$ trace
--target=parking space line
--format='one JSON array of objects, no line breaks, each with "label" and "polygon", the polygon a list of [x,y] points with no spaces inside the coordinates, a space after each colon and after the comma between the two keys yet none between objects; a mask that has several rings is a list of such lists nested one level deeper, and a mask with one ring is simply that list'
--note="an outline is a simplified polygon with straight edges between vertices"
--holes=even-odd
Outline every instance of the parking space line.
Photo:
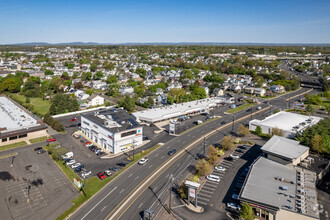
[{"label": "parking space line", "polygon": [[217,188],[217,185],[220,183],[216,182],[206,182],[204,185],[211,187]]},{"label": "parking space line", "polygon": [[209,204],[199,201],[198,200],[198,204],[208,205]]},{"label": "parking space line", "polygon": [[199,194],[199,198],[201,196],[205,196],[211,198],[212,196],[211,195],[203,194]]},{"label": "parking space line", "polygon": [[203,188],[204,189],[205,188],[209,190],[215,191],[215,188],[210,188],[204,185]]},{"label": "parking space line", "polygon": [[209,201],[209,199],[200,197],[199,196],[198,200]]},{"label": "parking space line", "polygon": [[204,189],[201,189],[199,193],[203,192],[201,193],[205,194],[203,193],[208,193],[212,195],[213,195],[213,192],[210,192],[209,190],[202,188]]},{"label": "parking space line", "polygon": [[139,209],[143,204],[144,203],[141,203],[138,208]]}]

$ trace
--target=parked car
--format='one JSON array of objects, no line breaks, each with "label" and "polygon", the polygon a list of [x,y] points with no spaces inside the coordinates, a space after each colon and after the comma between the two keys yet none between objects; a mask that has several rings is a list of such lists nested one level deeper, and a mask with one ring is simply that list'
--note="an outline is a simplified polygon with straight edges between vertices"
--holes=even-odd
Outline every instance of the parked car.
[{"label": "parked car", "polygon": [[148,140],[150,139],[146,136],[143,136],[143,140]]},{"label": "parked car", "polygon": [[81,165],[75,168],[74,169],[75,172],[81,172],[84,167],[85,166]]},{"label": "parked car", "polygon": [[89,144],[84,145],[89,148],[94,145],[91,143]]},{"label": "parked car", "polygon": [[75,159],[71,159],[66,162],[67,165],[71,165],[76,163]]},{"label": "parked car", "polygon": [[41,154],[45,153],[47,152],[43,149],[40,150],[36,153]]},{"label": "parked car", "polygon": [[91,171],[86,171],[82,173],[82,177],[85,177],[91,174]]},{"label": "parked car", "polygon": [[63,156],[62,154],[62,158],[63,160],[68,159],[73,157],[73,152],[69,152],[65,153]]},{"label": "parked car", "polygon": [[139,160],[138,164],[141,165],[145,164],[148,160],[148,159],[149,158],[145,157],[143,158],[140,160]]},{"label": "parked car", "polygon": [[121,162],[116,164],[121,167],[126,167],[127,164],[125,163]]},{"label": "parked car", "polygon": [[208,115],[206,118],[206,120],[212,119],[216,117],[213,115]]},{"label": "parked car", "polygon": [[226,168],[223,167],[219,165],[215,167],[216,170],[221,171],[226,171]]},{"label": "parked car", "polygon": [[111,176],[113,174],[109,171],[111,170],[105,170],[104,172],[107,176]]},{"label": "parked car", "polygon": [[239,159],[240,157],[238,155],[234,154],[230,154],[230,157],[234,159]]},{"label": "parked car", "polygon": [[34,151],[38,151],[44,149],[41,147],[36,147],[35,146]]},{"label": "parked car", "polygon": [[243,146],[239,146],[239,148],[244,150],[247,149],[246,146],[242,145]]},{"label": "parked car", "polygon": [[238,200],[238,195],[234,193],[232,196],[232,198]]},{"label": "parked car", "polygon": [[97,172],[97,176],[102,180],[106,178],[105,174],[103,172],[99,172],[98,174]]},{"label": "parked car", "polygon": [[260,110],[261,110],[261,106],[259,106],[255,109]]},{"label": "parked car", "polygon": [[73,170],[74,168],[75,170],[75,168],[80,166],[82,164],[80,163],[76,163],[71,166]]},{"label": "parked car", "polygon": [[110,166],[109,170],[116,172],[120,170],[116,167],[111,167]]},{"label": "parked car", "polygon": [[198,120],[193,122],[195,123],[193,124],[198,125],[203,123],[203,121],[199,120]]},{"label": "parked car", "polygon": [[70,120],[72,122],[77,120],[78,119],[74,118]]},{"label": "parked car", "polygon": [[238,204],[234,203],[227,203],[227,207],[235,210],[240,210],[240,206]]},{"label": "parked car", "polygon": [[208,157],[203,153],[197,153],[196,156],[198,159],[205,159]]},{"label": "parked car", "polygon": [[173,149],[169,151],[168,154],[170,156],[171,156],[176,153],[176,149]]},{"label": "parked car", "polygon": [[236,149],[235,152],[242,153],[244,153],[244,151],[240,149]]},{"label": "parked car", "polygon": [[90,143],[92,142],[88,142],[84,143],[84,145],[92,144]]},{"label": "parked car", "polygon": [[215,175],[208,175],[206,178],[211,181],[218,182],[220,182],[220,177]]},{"label": "parked car", "polygon": [[56,138],[50,138],[45,141],[49,142],[53,142],[56,141]]},{"label": "parked car", "polygon": [[226,124],[226,122],[224,121],[222,121],[221,124],[222,125]]}]

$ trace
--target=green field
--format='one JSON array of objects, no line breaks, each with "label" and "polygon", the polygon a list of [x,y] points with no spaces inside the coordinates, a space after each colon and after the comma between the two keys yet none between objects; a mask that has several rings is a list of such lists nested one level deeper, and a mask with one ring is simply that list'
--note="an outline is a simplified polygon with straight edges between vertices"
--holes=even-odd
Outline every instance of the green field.
[{"label": "green field", "polygon": [[24,141],[20,141],[22,142],[19,142],[7,145],[1,146],[0,147],[0,152],[3,151],[19,147],[27,145],[28,144]]},{"label": "green field", "polygon": [[36,143],[44,141],[46,141],[47,137],[48,136],[45,136],[41,137],[28,140],[32,143]]},{"label": "green field", "polygon": [[231,109],[227,111],[225,112],[227,113],[231,113],[229,114],[235,113],[242,110],[250,108],[256,105],[257,104],[251,103],[247,103],[242,105],[241,105],[235,108]]},{"label": "green field", "polygon": [[[32,104],[33,105],[35,110],[37,110],[40,114],[45,115],[48,111],[51,105],[49,100],[42,100],[42,98],[30,98],[30,104]],[[23,95],[17,94],[12,94],[14,99],[16,99],[21,101],[25,103],[26,99],[27,98]]]}]

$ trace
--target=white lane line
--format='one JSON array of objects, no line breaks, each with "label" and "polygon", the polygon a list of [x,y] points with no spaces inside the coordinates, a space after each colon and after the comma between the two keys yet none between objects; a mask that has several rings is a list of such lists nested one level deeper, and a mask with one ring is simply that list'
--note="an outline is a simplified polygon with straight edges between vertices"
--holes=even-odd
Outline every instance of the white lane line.
[{"label": "white lane line", "polygon": [[155,191],[156,191],[157,187],[157,186],[152,190]]},{"label": "white lane line", "polygon": [[167,173],[166,178],[168,178],[169,174],[168,175]]},{"label": "white lane line", "polygon": [[138,207],[138,210],[143,204],[142,202]]},{"label": "white lane line", "polygon": [[117,186],[111,191],[97,203],[93,208],[89,210],[89,212],[86,212],[88,213],[84,216],[83,216],[81,220],[83,220],[89,213],[94,210],[96,206],[97,206],[108,196],[115,190],[116,190]]},{"label": "white lane line", "polygon": [[163,156],[160,158],[163,159],[165,157]]},{"label": "white lane line", "polygon": [[160,155],[158,154],[156,155],[154,156],[157,157]]},{"label": "white lane line", "polygon": [[178,140],[177,143],[180,143],[181,141],[182,140]]},{"label": "white lane line", "polygon": [[104,206],[101,211],[102,212],[106,207],[107,206]]},{"label": "white lane line", "polygon": [[179,206],[171,207],[173,209],[183,207],[187,205],[177,205]]},{"label": "white lane line", "polygon": [[151,165],[147,168],[149,169],[154,165]]},{"label": "white lane line", "polygon": [[191,135],[190,132],[187,136],[189,137]]},{"label": "white lane line", "polygon": [[138,176],[134,179],[136,180],[140,177]]},{"label": "white lane line", "polygon": [[124,190],[126,189],[122,189],[120,192],[120,195]]},{"label": "white lane line", "polygon": [[134,174],[131,174],[127,177],[130,177]]},{"label": "white lane line", "polygon": [[213,195],[213,192],[211,192],[208,190],[203,188],[203,189],[200,190],[200,193],[204,193],[202,194],[208,193]]}]

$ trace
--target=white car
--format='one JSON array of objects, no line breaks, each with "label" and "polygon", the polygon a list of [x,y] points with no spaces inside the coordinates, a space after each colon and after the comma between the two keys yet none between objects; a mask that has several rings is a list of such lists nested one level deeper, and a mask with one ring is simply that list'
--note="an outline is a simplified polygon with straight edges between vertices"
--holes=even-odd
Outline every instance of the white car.
[{"label": "white car", "polygon": [[91,171],[86,171],[82,173],[82,177],[85,177],[91,174]]},{"label": "white car", "polygon": [[75,159],[72,159],[66,162],[67,165],[71,165],[75,163],[76,163]]},{"label": "white car", "polygon": [[220,177],[215,175],[208,175],[206,178],[211,181],[218,182],[220,182]]},{"label": "white car", "polygon": [[239,156],[234,154],[230,154],[230,157],[234,159],[239,159],[240,157]]},{"label": "white car", "polygon": [[225,171],[227,169],[219,165],[215,167],[216,170],[221,171]]},{"label": "white car", "polygon": [[233,193],[232,198],[238,200],[238,195],[236,194],[234,194]]},{"label": "white car", "polygon": [[257,110],[261,110],[261,106],[259,106],[258,105]]},{"label": "white car", "polygon": [[92,146],[94,144],[88,144],[84,146],[88,147],[87,148]]},{"label": "white car", "polygon": [[104,172],[107,176],[111,176],[113,174],[109,171],[111,170],[105,170]]},{"label": "white car", "polygon": [[235,203],[227,203],[227,207],[230,208],[237,210],[240,210],[240,206]]},{"label": "white car", "polygon": [[148,160],[148,159],[149,158],[145,157],[143,158],[140,160],[139,160],[138,164],[141,165],[145,164]]},{"label": "white car", "polygon": [[71,166],[73,170],[74,168],[75,170],[75,168],[80,166],[82,164],[80,163],[76,163]]}]

